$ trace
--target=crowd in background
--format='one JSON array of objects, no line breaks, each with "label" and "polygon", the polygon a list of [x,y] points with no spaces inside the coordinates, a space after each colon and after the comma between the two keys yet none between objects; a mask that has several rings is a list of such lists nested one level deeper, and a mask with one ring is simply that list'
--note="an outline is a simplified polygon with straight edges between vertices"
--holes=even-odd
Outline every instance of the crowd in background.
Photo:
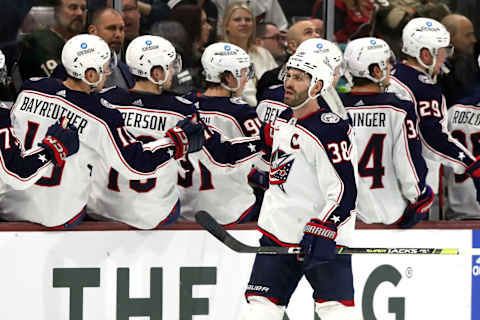
[{"label": "crowd in background", "polygon": [[[206,88],[202,73],[201,57],[206,47],[214,42],[221,41],[235,44],[247,52],[254,66],[255,74],[246,84],[242,97],[252,108],[256,107],[265,88],[282,83],[280,75],[287,59],[305,39],[324,37],[323,7],[326,1],[318,0],[251,0],[243,1],[219,0],[123,0],[121,10],[114,9],[111,0],[30,0],[16,1],[14,7],[6,0],[0,0],[0,49],[3,53],[5,64],[0,63],[0,101],[13,101],[23,80],[33,77],[53,77],[65,80],[66,74],[61,64],[61,54],[63,46],[67,40],[80,33],[94,34],[105,40],[119,60],[105,86],[132,88],[136,80],[125,63],[125,51],[129,43],[140,35],[145,34],[160,36],[170,41],[182,58],[183,64],[182,71],[175,75],[171,89],[176,95],[184,95],[190,92],[203,92]],[[477,1],[454,0],[335,0],[334,40],[342,48],[351,40],[367,36],[372,36],[384,39],[391,47],[398,59],[402,57],[401,48],[402,28],[414,17],[428,17],[440,21],[451,34],[451,43],[455,49],[454,55],[448,59],[438,80],[449,107],[462,98],[472,95],[480,84],[479,69],[477,60],[480,50],[477,42],[480,5]],[[349,90],[339,84],[341,90]]]}]

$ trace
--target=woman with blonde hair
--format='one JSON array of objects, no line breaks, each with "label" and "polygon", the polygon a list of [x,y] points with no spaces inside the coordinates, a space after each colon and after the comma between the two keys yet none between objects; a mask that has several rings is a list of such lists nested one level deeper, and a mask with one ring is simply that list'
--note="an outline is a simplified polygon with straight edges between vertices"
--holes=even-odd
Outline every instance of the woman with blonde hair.
[{"label": "woman with blonde hair", "polygon": [[257,103],[256,98],[256,81],[267,71],[276,68],[277,64],[275,60],[268,50],[255,45],[255,20],[251,9],[243,2],[234,2],[229,5],[225,11],[221,30],[221,34],[223,41],[235,44],[247,52],[255,69],[255,78],[248,81],[243,92],[242,96],[250,106],[256,107]]}]

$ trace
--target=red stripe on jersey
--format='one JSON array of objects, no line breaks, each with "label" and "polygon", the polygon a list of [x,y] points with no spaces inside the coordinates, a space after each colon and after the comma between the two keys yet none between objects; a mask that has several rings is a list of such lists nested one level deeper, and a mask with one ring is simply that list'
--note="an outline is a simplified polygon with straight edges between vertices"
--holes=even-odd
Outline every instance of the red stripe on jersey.
[{"label": "red stripe on jersey", "polygon": [[[335,302],[338,302],[347,307],[351,307],[355,306],[354,300],[339,300]],[[317,299],[315,299],[315,302],[320,303],[330,302],[328,301],[330,300]]]},{"label": "red stripe on jersey", "polygon": [[276,237],[270,233],[266,231],[259,226],[257,226],[257,230],[259,231],[264,235],[279,245],[283,247],[298,247],[298,243],[289,243],[283,242]]}]

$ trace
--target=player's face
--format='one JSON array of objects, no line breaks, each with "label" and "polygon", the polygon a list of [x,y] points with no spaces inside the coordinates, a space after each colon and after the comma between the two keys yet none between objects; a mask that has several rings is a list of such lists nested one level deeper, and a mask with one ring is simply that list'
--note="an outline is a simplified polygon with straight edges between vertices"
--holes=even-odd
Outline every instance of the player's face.
[{"label": "player's face", "polygon": [[137,6],[137,2],[134,0],[123,0],[122,15],[123,19],[125,23],[125,39],[132,40],[139,35],[140,21],[140,13]]},{"label": "player's face", "polygon": [[447,49],[445,48],[440,48],[438,52],[438,54],[436,58],[436,61],[433,72],[435,75],[440,73],[440,70],[443,65],[445,62],[448,56]]},{"label": "player's face", "polygon": [[106,11],[102,16],[98,24],[95,29],[96,30],[95,34],[96,34],[104,40],[114,52],[119,53],[123,45],[125,37],[125,33],[124,29],[125,25],[122,17],[121,16],[110,11]]},{"label": "player's face", "polygon": [[78,34],[84,31],[86,20],[86,0],[63,0],[62,4],[57,10],[57,24],[74,34]]},{"label": "player's face", "polygon": [[252,35],[253,31],[253,18],[251,13],[244,9],[240,8],[235,10],[231,16],[230,20],[226,26],[226,30],[230,38],[235,39],[248,39]]},{"label": "player's face", "polygon": [[296,106],[304,102],[308,97],[308,90],[310,83],[310,76],[304,72],[298,69],[290,68],[287,72],[285,76],[284,82],[285,92],[284,99],[284,103],[290,106]]}]

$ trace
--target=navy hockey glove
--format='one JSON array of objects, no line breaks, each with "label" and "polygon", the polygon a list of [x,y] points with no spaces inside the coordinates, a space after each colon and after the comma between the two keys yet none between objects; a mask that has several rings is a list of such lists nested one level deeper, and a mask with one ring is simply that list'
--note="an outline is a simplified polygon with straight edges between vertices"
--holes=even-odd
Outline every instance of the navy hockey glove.
[{"label": "navy hockey glove", "polygon": [[473,178],[480,178],[480,156],[478,157],[477,157],[475,161],[466,169],[466,173]]},{"label": "navy hockey glove", "polygon": [[79,149],[79,137],[77,128],[72,125],[67,126],[65,118],[58,122],[57,122],[49,127],[45,136],[39,145],[43,147],[47,152],[47,153],[56,166],[61,167],[64,165],[66,157],[75,154]]},{"label": "navy hockey glove", "polygon": [[258,168],[253,167],[250,172],[248,176],[248,181],[249,185],[255,188],[261,189],[265,191],[269,188],[269,172],[261,170],[256,169]]},{"label": "navy hockey glove", "polygon": [[261,140],[263,143],[263,148],[262,148],[266,153],[270,153],[273,143],[273,135],[274,129],[271,124],[271,122],[266,122],[268,123],[262,123],[262,125],[260,129],[260,136]]},{"label": "navy hockey glove", "polygon": [[428,217],[428,212],[433,203],[435,196],[431,188],[427,184],[426,189],[422,195],[418,198],[416,202],[409,204],[405,210],[403,216],[397,222],[398,226],[403,229],[411,228],[417,224],[422,220],[426,220]]},{"label": "navy hockey glove", "polygon": [[310,269],[320,264],[326,263],[334,259],[336,254],[336,247],[337,227],[332,223],[324,223],[317,219],[311,219],[306,225],[304,229],[304,234],[300,244],[303,251],[304,269]]},{"label": "navy hockey glove", "polygon": [[196,121],[196,114],[192,117],[188,117],[178,122],[175,127],[168,130],[166,134],[173,142],[175,145],[176,153],[175,151],[174,159],[182,158],[185,154],[195,152],[201,150],[204,142],[204,128],[203,124]]}]

